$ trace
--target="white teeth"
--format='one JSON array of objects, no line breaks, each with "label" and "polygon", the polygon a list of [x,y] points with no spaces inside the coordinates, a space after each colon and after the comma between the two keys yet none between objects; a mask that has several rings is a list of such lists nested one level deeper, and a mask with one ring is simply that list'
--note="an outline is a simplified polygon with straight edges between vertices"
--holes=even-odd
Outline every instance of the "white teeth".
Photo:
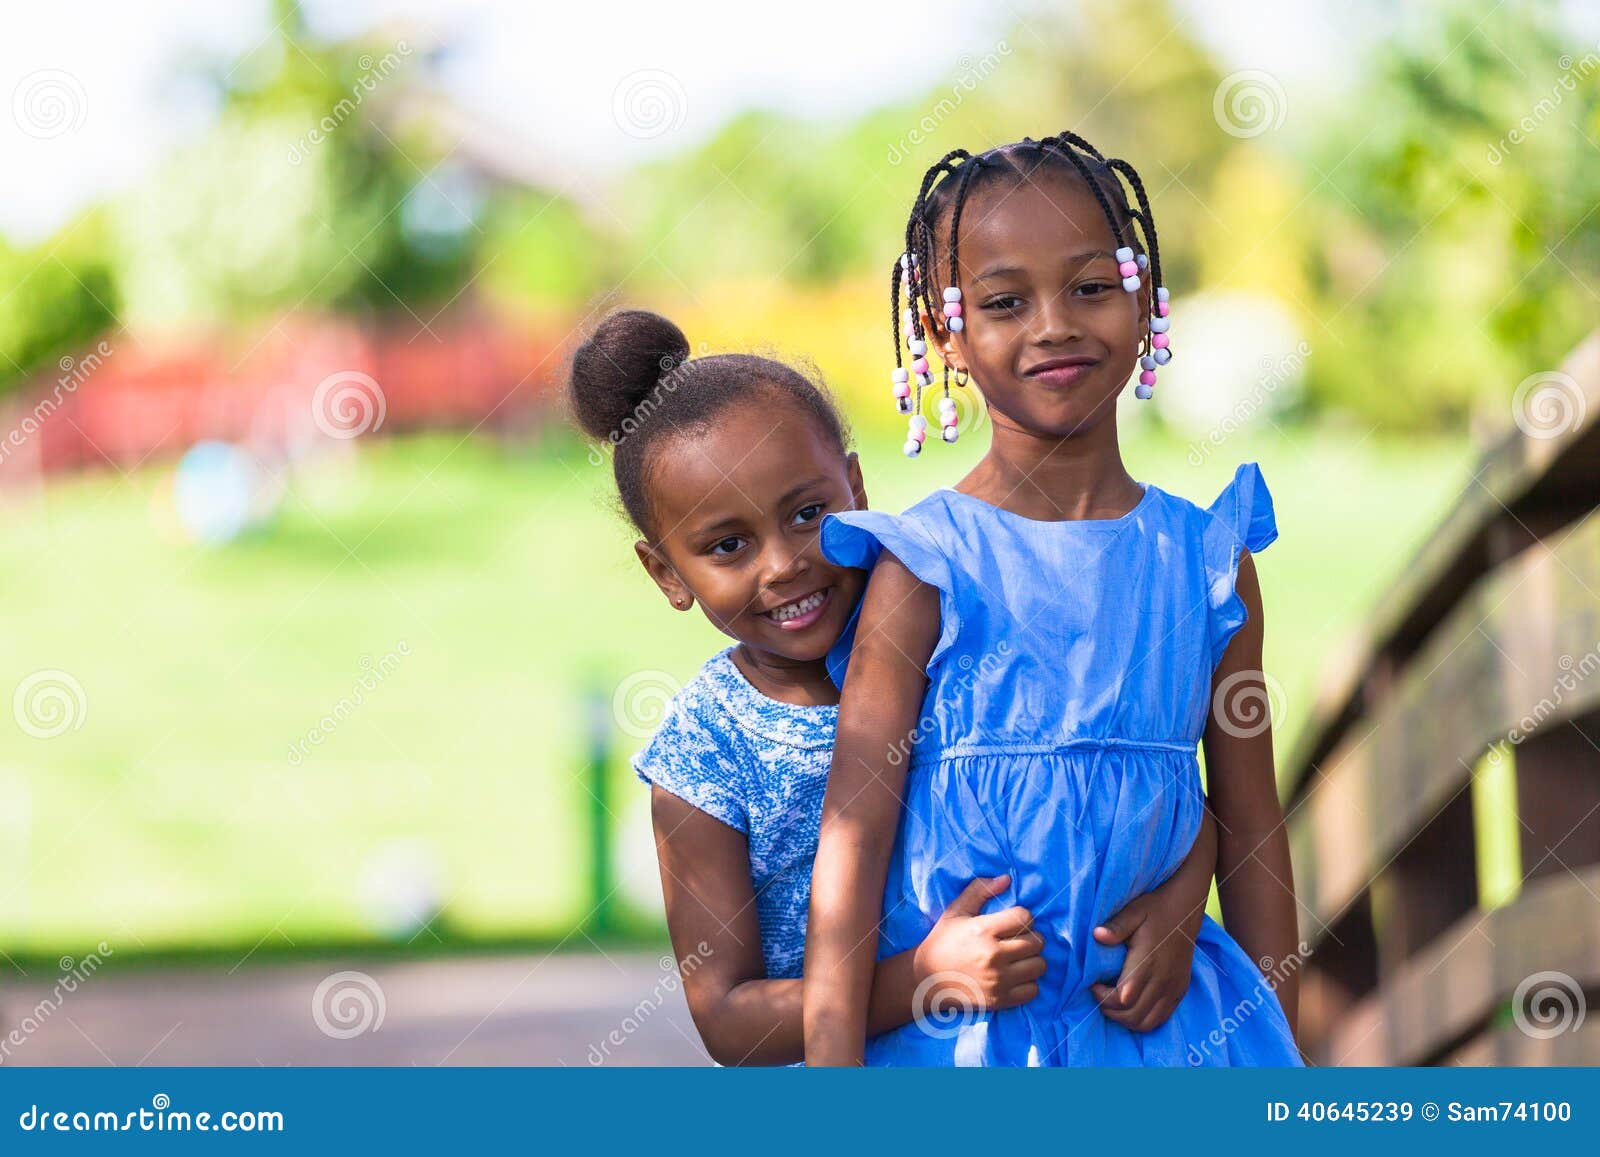
[{"label": "white teeth", "polygon": [[802,616],[821,605],[824,600],[826,591],[819,591],[803,599],[768,612],[766,616],[777,622],[782,622]]}]

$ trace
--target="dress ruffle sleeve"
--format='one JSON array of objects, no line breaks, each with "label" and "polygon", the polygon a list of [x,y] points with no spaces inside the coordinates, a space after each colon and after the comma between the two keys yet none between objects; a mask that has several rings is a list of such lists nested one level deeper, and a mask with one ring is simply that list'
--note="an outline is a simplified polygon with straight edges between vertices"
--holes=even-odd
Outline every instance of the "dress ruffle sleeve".
[{"label": "dress ruffle sleeve", "polygon": [[1273,543],[1278,535],[1272,498],[1256,462],[1240,464],[1233,479],[1207,510],[1211,517],[1203,533],[1210,611],[1211,666],[1214,671],[1230,640],[1248,619],[1246,607],[1235,589],[1241,548],[1257,553]]},{"label": "dress ruffle sleeve", "polygon": [[[954,576],[947,556],[926,524],[910,516],[865,510],[826,515],[821,530],[821,550],[827,559],[836,564],[870,571],[885,549],[894,555],[916,578],[940,591],[940,636],[926,667],[930,671],[954,642],[959,629]],[[858,603],[843,634],[826,658],[831,679],[841,689],[862,608]]]}]

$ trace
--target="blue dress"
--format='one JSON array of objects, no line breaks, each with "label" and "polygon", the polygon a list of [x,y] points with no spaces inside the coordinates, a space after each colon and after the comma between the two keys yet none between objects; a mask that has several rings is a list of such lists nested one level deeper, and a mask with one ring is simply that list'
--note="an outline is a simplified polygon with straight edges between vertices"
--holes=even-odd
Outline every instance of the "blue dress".
[{"label": "blue dress", "polygon": [[[1187,993],[1167,1023],[1147,1034],[1134,1033],[1101,1015],[1090,985],[1118,978],[1127,947],[1099,945],[1091,930],[1176,870],[1198,834],[1204,802],[1195,752],[1207,720],[1213,670],[1247,613],[1234,588],[1240,546],[1259,552],[1277,537],[1271,499],[1257,466],[1246,463],[1208,510],[1145,483],[1142,500],[1121,519],[1046,522],[1027,519],[953,490],[940,490],[900,515],[860,510],[826,517],[821,549],[836,564],[867,568],[886,547],[920,580],[939,589],[942,627],[930,661],[919,742],[911,749],[900,824],[887,879],[879,958],[918,944],[944,909],[973,877],[1011,874],[1011,886],[985,909],[1025,905],[1045,939],[1046,971],[1038,997],[1022,1007],[984,1014],[959,1008],[869,1040],[868,1064],[947,1066],[1301,1065],[1281,1004],[1261,968],[1209,915],[1203,918]],[[855,621],[828,659],[841,686]]]},{"label": "blue dress", "polygon": [[638,778],[668,791],[745,835],[767,978],[801,977],[813,860],[817,849],[822,804],[835,738],[838,707],[790,705],[767,697],[751,684],[733,662],[731,646],[712,657],[672,699],[655,734],[631,762]]}]

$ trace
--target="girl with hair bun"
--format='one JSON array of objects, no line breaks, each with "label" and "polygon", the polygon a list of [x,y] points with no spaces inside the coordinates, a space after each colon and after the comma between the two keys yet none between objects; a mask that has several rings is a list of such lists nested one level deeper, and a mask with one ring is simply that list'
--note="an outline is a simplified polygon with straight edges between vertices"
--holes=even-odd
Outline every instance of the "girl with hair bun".
[{"label": "girl with hair bun", "polygon": [[[818,549],[818,528],[829,514],[866,509],[866,487],[844,422],[823,386],[782,362],[741,353],[692,358],[682,330],[658,314],[630,309],[607,317],[573,357],[568,395],[579,427],[610,450],[620,502],[638,533],[635,556],[673,609],[686,614],[696,606],[733,643],[713,656],[669,704],[659,730],[632,762],[638,777],[648,784],[668,922],[691,1013],[714,1062],[730,1065],[799,1063],[803,1058],[802,974],[811,874],[840,701],[826,662],[855,613],[866,579],[863,571],[829,562]],[[869,971],[864,1027],[869,1036],[895,1030],[940,1033],[949,1002],[984,1010],[1015,1009],[1035,998],[1044,969],[1042,943],[1025,906],[992,903],[1012,882],[1001,874],[964,880],[912,943],[882,956]],[[1145,1015],[1147,995],[1165,1000],[1189,972],[1190,930],[1203,909],[1214,865],[1215,834],[1167,884],[1135,899],[1099,933],[1130,948],[1120,994],[1107,993],[1109,1016]]]}]

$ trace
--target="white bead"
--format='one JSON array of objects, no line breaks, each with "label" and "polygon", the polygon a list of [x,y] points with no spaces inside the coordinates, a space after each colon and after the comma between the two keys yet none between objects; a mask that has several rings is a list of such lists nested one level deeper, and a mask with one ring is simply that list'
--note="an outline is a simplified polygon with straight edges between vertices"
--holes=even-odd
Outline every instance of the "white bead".
[{"label": "white bead", "polygon": [[903,328],[908,336],[908,340],[912,336],[913,318],[913,311],[909,308],[902,310],[902,316]]},{"label": "white bead", "polygon": [[926,388],[932,386],[934,378],[931,372],[928,372],[918,375],[918,380],[920,385]]},{"label": "white bead", "polygon": [[943,294],[943,301],[954,303],[960,301],[962,296],[960,288],[951,286],[944,289]]},{"label": "white bead", "polygon": [[1136,255],[1135,260],[1138,267],[1143,270],[1149,267],[1149,260],[1147,255],[1141,252]]},{"label": "white bead", "polygon": [[925,340],[917,339],[913,339],[909,344],[910,352],[919,357],[925,355],[927,351],[927,345]]},{"label": "white bead", "polygon": [[1153,394],[1153,387],[1141,383],[1136,386],[1135,391],[1136,397],[1142,400],[1147,400],[1151,398]]},{"label": "white bead", "polygon": [[959,435],[958,428],[954,426],[948,426],[943,429],[942,438],[947,443],[955,443]]},{"label": "white bead", "polygon": [[964,319],[960,316],[947,319],[947,325],[950,331],[954,333],[962,332],[964,328]]},{"label": "white bead", "polygon": [[1171,354],[1170,349],[1164,348],[1159,348],[1154,351],[1153,356],[1157,365],[1166,365],[1171,359]]},{"label": "white bead", "polygon": [[1122,286],[1128,292],[1135,292],[1139,289],[1141,284],[1140,279],[1136,276],[1130,276],[1122,278]]},{"label": "white bead", "polygon": [[903,253],[900,259],[900,264],[902,271],[909,273],[913,263],[910,253]]},{"label": "white bead", "polygon": [[954,399],[950,397],[940,397],[938,404],[938,408],[941,413],[946,412],[957,412],[957,405]]},{"label": "white bead", "polygon": [[1134,259],[1134,250],[1130,247],[1124,246],[1118,248],[1115,252],[1116,259],[1119,264]]},{"label": "white bead", "polygon": [[915,408],[915,404],[910,397],[896,399],[897,411],[902,415],[911,413]]},{"label": "white bead", "polygon": [[903,367],[894,369],[892,373],[892,381],[897,383],[909,381],[909,371]]},{"label": "white bead", "polygon": [[926,430],[928,426],[927,420],[923,415],[919,414],[910,419],[909,426],[910,430]]},{"label": "white bead", "polygon": [[1140,360],[1141,368],[1145,370],[1152,370],[1156,368],[1157,362],[1154,356],[1148,355],[1144,355]]},{"label": "white bead", "polygon": [[908,439],[903,446],[903,452],[906,457],[911,458],[917,458],[921,451],[921,444],[912,439]]},{"label": "white bead", "polygon": [[1164,287],[1158,287],[1156,290],[1156,296],[1158,301],[1162,301],[1164,302],[1169,300],[1168,290]]},{"label": "white bead", "polygon": [[1170,322],[1169,318],[1155,317],[1150,320],[1150,331],[1153,333],[1164,333],[1168,331]]}]

